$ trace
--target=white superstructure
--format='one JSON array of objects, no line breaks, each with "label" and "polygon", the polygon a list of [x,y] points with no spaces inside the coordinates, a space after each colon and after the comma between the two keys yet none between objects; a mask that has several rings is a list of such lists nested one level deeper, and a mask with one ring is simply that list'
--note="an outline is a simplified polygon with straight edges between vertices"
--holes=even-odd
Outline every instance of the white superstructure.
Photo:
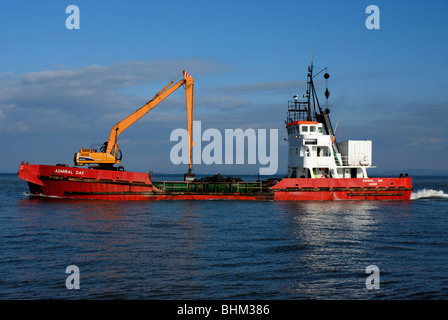
[{"label": "white superstructure", "polygon": [[372,165],[372,144],[370,140],[352,140],[346,141],[336,144],[335,140],[333,135],[326,134],[324,124],[316,121],[295,121],[287,124],[289,148],[288,161],[288,172],[287,176],[291,178],[368,178],[366,170]]},{"label": "white superstructure", "polygon": [[[288,132],[289,153],[287,178],[368,178],[366,169],[372,167],[372,142],[368,140],[350,140],[338,143],[329,117],[330,110],[328,108],[322,109],[319,102],[313,82],[313,78],[328,68],[321,69],[317,74],[313,76],[313,63],[308,68],[306,93],[303,100],[299,100],[296,94],[293,100],[288,101],[288,110],[286,124],[286,128]],[[328,104],[328,98],[330,94],[327,87],[324,93]],[[326,82],[330,77],[328,73],[323,74]]]}]

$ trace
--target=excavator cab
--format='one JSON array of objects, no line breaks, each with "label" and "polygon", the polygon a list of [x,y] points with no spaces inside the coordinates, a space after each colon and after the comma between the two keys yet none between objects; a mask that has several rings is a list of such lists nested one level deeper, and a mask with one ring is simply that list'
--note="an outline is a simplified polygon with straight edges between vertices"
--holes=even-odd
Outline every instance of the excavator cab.
[{"label": "excavator cab", "polygon": [[90,148],[81,148],[78,153],[75,154],[74,158],[74,162],[75,166],[82,166],[86,164],[96,164],[100,166],[110,166],[116,164],[120,164],[122,156],[120,149],[118,153],[119,157],[116,157],[111,154],[103,152],[97,152],[97,150]]}]

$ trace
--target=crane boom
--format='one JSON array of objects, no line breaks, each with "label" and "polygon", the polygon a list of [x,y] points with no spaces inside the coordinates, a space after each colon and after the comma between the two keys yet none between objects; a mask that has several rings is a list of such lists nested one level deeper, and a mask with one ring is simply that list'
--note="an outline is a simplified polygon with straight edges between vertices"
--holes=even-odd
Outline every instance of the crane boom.
[{"label": "crane boom", "polygon": [[109,166],[120,163],[122,157],[117,157],[117,153],[119,152],[117,140],[120,134],[130,126],[151,110],[180,87],[185,84],[187,112],[187,128],[189,136],[189,171],[191,171],[192,161],[192,157],[193,137],[192,133],[193,129],[193,95],[194,81],[193,77],[185,71],[183,71],[183,79],[174,84],[175,80],[172,81],[154,96],[151,100],[117,124],[111,129],[108,140],[104,145],[100,152],[90,149],[85,149],[81,148],[79,153],[75,153],[75,165],[93,164],[97,164],[100,166]]}]

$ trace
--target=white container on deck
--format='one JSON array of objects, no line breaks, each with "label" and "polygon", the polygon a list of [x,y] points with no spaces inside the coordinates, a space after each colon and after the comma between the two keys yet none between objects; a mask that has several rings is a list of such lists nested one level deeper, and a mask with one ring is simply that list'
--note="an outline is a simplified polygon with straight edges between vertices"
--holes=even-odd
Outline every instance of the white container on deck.
[{"label": "white container on deck", "polygon": [[372,166],[372,140],[348,140],[343,142],[338,143],[338,148],[340,153],[341,153],[343,165],[346,166]]}]

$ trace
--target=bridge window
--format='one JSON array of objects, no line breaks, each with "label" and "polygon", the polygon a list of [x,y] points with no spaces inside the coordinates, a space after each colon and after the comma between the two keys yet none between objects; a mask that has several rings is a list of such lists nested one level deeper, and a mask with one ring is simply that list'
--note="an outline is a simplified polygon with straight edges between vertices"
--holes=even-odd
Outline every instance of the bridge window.
[{"label": "bridge window", "polygon": [[329,148],[327,147],[317,147],[317,156],[320,157],[329,157],[330,155]]},{"label": "bridge window", "polygon": [[302,132],[308,132],[308,126],[302,126],[301,129],[302,127]]}]

